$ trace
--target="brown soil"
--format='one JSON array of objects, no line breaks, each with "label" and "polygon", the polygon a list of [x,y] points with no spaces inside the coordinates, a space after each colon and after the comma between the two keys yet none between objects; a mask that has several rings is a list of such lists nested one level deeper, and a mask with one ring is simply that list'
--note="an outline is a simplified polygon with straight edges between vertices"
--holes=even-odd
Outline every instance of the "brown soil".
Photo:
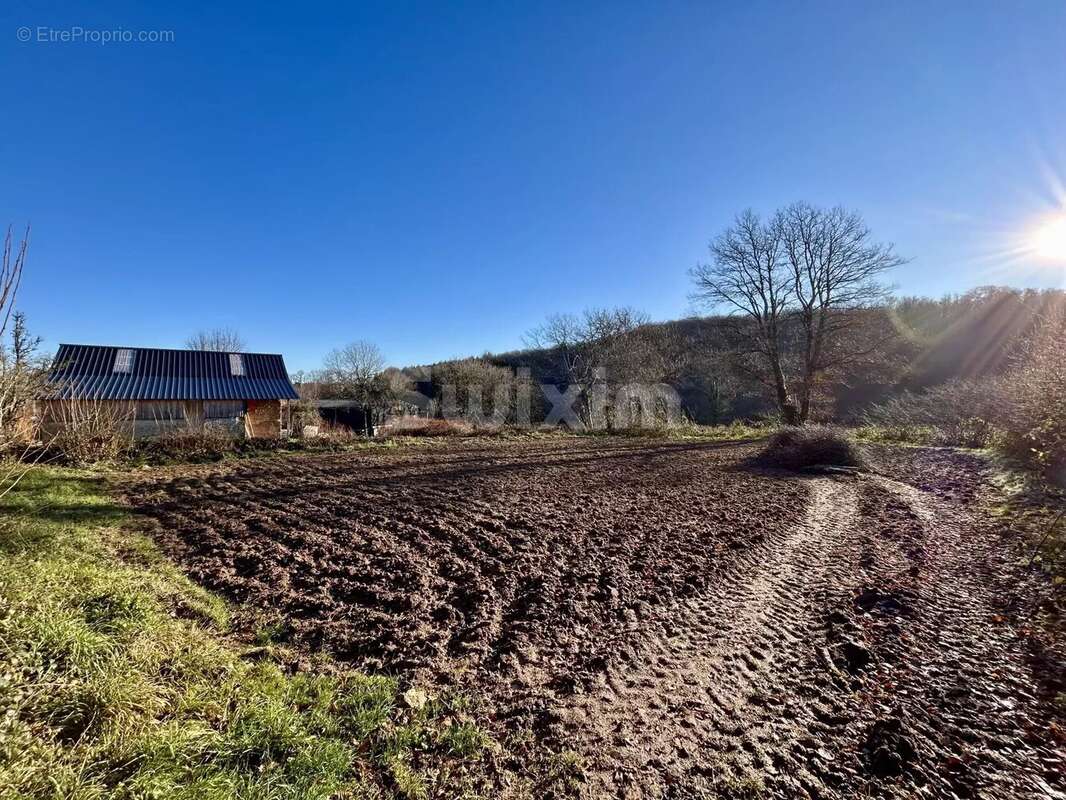
[{"label": "brown soil", "polygon": [[1004,586],[1016,585],[1014,550],[978,510],[988,490],[977,458],[949,451],[882,448],[871,452],[878,471],[856,477],[800,476],[746,469],[753,446],[568,439],[472,443],[371,454],[281,458],[140,479],[129,491],[129,501],[158,521],[157,538],[193,578],[245,605],[248,629],[266,619],[281,620],[293,645],[325,649],[358,666],[398,674],[404,682],[457,687],[480,700],[484,720],[503,741],[498,790],[500,796],[672,797],[1062,797],[1063,753],[1054,736],[1053,715],[1017,630],[998,610]]}]

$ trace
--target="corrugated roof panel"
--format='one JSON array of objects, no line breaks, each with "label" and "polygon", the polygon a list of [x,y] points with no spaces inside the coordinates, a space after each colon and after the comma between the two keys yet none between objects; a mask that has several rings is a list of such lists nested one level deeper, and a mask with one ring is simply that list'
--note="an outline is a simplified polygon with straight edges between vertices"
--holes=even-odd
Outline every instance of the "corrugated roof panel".
[{"label": "corrugated roof panel", "polygon": [[[244,400],[299,399],[289,380],[282,355],[275,354],[241,353],[245,376],[231,375],[228,354],[219,352],[61,344],[50,371],[51,392],[44,396],[53,399],[75,398],[121,400]],[[115,358],[120,348],[134,350],[133,367],[127,372],[114,372]]]}]

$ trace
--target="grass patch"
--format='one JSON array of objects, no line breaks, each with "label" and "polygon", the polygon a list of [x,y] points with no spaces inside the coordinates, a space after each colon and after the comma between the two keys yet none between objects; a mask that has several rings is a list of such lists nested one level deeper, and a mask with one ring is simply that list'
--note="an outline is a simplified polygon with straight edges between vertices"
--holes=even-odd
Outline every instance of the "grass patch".
[{"label": "grass patch", "polygon": [[907,425],[882,425],[866,424],[850,429],[852,436],[859,441],[877,444],[888,444],[926,446],[941,446],[945,444],[941,435],[935,428],[929,426]]},{"label": "grass patch", "polygon": [[765,784],[760,776],[746,776],[744,777],[723,777],[715,784],[716,796],[725,800],[757,800],[765,795]]},{"label": "grass patch", "polygon": [[694,422],[688,422],[662,429],[662,436],[673,442],[729,442],[752,441],[767,435],[774,429],[768,426],[753,422],[745,422],[738,419],[726,425],[698,425]]},{"label": "grass patch", "polygon": [[759,439],[771,432],[772,428],[767,425],[736,420],[727,425],[707,425],[685,422],[674,425],[658,427],[643,427],[635,426],[611,430],[593,430],[570,435],[604,437],[644,438],[671,441],[689,441],[693,442],[710,441],[735,441]]},{"label": "grass patch", "polygon": [[433,797],[469,795],[482,787],[483,763],[494,743],[471,722],[459,723],[452,717],[455,702],[432,699],[418,710],[403,704],[394,679],[338,670],[288,673],[272,661],[242,659],[242,647],[227,639],[228,613],[223,602],[191,583],[143,537],[123,527],[124,513],[110,501],[101,478],[85,471],[35,468],[0,505],[0,798],[85,798],[230,798]]},{"label": "grass patch", "polygon": [[745,422],[737,420],[727,425],[707,425],[689,424],[672,427],[668,430],[670,438],[678,440],[711,441],[722,441],[753,440],[766,437],[773,429],[770,425]]},{"label": "grass patch", "polygon": [[990,507],[991,514],[1002,521],[1004,529],[1017,545],[1020,564],[1040,575],[1032,595],[1023,591],[1011,592],[1003,610],[1006,617],[1011,618],[1020,626],[1034,673],[1051,702],[1060,726],[1066,718],[1066,516],[1066,491],[1060,486],[1051,484],[1033,470],[1008,459],[1000,459],[994,480],[1000,492],[1000,501]]},{"label": "grass patch", "polygon": [[994,479],[1001,496],[1000,502],[991,506],[991,513],[1002,520],[1006,528],[1019,535],[1024,548],[1026,561],[1046,575],[1056,587],[1066,586],[1066,519],[1060,516],[1066,508],[1066,490],[1050,484],[1030,469],[1021,468],[1015,463],[1002,458],[997,460],[997,469]]},{"label": "grass patch", "polygon": [[583,759],[578,753],[571,751],[564,751],[549,757],[545,774],[545,784],[549,787],[561,789],[573,793],[578,793],[586,779],[586,769]]}]

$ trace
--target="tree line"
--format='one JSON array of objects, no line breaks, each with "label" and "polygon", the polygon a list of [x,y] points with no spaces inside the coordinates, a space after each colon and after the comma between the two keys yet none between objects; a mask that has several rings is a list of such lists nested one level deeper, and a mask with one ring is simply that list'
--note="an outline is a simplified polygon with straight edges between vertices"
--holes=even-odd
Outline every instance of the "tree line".
[{"label": "tree line", "polygon": [[352,398],[377,414],[406,409],[426,415],[502,424],[530,413],[534,422],[547,418],[562,393],[583,426],[611,429],[630,418],[629,405],[655,404],[659,418],[665,415],[662,392],[636,396],[634,387],[666,387],[675,392],[685,415],[694,422],[716,424],[736,419],[773,419],[789,424],[835,420],[858,421],[866,410],[908,391],[919,392],[951,380],[1005,373],[1048,315],[1065,302],[1063,292],[987,287],[937,299],[894,296],[890,273],[907,260],[889,243],[879,242],[858,212],[797,202],[765,218],[746,210],[709,243],[708,260],[690,270],[693,302],[704,314],[657,323],[635,308],[591,308],[579,313],[554,313],[525,335],[523,350],[388,370],[380,350],[364,341],[330,352],[319,372],[302,377],[306,395]]},{"label": "tree line", "polygon": [[[877,240],[858,212],[796,203],[765,217],[746,210],[709,243],[707,260],[691,269],[692,301],[703,314],[657,323],[635,308],[591,308],[579,313],[554,313],[525,334],[523,350],[403,368],[389,367],[381,350],[371,341],[356,341],[328,352],[319,370],[292,376],[305,400],[348,399],[364,409],[368,424],[390,413],[412,413],[492,424],[548,420],[561,401],[572,407],[578,425],[594,428],[624,427],[638,412],[643,423],[665,420],[675,405],[693,422],[717,424],[737,419],[774,419],[789,424],[834,420],[857,421],[870,409],[902,397],[914,398],[950,381],[979,381],[1013,372],[1066,303],[1064,292],[987,287],[937,299],[893,295],[890,272],[906,261],[890,244]],[[40,339],[29,333],[25,317],[13,309],[29,238],[16,243],[8,230],[0,273],[0,335],[7,338],[0,350],[0,430],[30,400],[46,374],[47,360],[38,353]],[[189,348],[235,352],[246,349],[244,338],[231,328],[198,331],[186,341]],[[316,415],[309,401],[302,410],[311,422]]]},{"label": "tree line", "polygon": [[[527,370],[539,383],[562,386],[571,392],[584,423],[594,426],[593,399],[606,394],[608,410],[621,407],[609,397],[624,386],[670,386],[683,398],[688,415],[699,422],[720,422],[729,417],[750,416],[771,411],[787,424],[801,424],[825,414],[826,390],[852,374],[881,365],[898,333],[885,314],[891,294],[883,276],[904,262],[891,245],[877,242],[859,214],[840,208],[824,209],[797,202],[764,219],[751,210],[743,212],[709,245],[710,260],[691,269],[692,299],[712,316],[673,323],[652,324],[646,315],[632,308],[590,309],[580,314],[553,314],[526,336],[527,350],[482,358],[487,366]],[[450,368],[438,363],[427,371]]]}]

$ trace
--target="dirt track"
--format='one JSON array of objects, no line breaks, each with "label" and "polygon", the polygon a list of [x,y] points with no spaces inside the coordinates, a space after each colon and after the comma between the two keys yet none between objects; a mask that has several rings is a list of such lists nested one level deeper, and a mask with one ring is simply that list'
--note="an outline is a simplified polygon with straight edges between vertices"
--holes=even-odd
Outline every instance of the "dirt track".
[{"label": "dirt track", "polygon": [[742,467],[752,447],[561,439],[536,442],[464,445],[372,455],[276,459],[146,481],[132,490],[131,501],[159,521],[159,539],[193,577],[249,606],[284,624],[293,643],[329,650],[361,666],[395,672],[411,683],[454,685],[479,697],[511,758],[500,761],[499,794],[520,794],[508,773],[543,775],[534,796],[568,793],[539,760],[545,750],[577,752],[586,769],[577,791],[589,797],[1063,796],[1063,759],[1049,728],[1051,714],[1015,630],[998,614],[998,604],[1014,573],[1009,548],[978,510],[986,490],[976,458],[943,451],[883,450],[876,454],[880,473],[853,478],[807,477],[755,472]]}]

